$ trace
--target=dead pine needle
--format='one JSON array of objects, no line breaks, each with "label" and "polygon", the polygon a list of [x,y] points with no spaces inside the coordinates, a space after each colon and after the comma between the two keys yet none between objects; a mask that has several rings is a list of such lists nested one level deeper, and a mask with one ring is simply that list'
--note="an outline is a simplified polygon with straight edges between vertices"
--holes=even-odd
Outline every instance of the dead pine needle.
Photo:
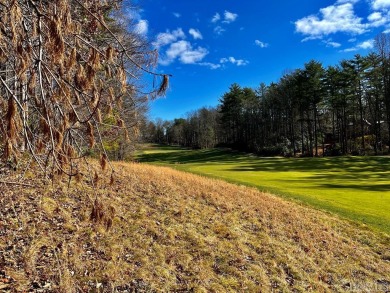
[{"label": "dead pine needle", "polygon": [[83,174],[78,171],[76,175],[75,176],[76,182],[79,183],[81,182],[83,176],[81,175]]},{"label": "dead pine needle", "polygon": [[106,230],[108,230],[112,227],[113,221],[114,216],[115,218],[115,208],[111,205],[109,206],[105,204],[100,200],[96,198],[94,202],[90,216],[90,220],[95,223],[97,224],[101,224],[105,226]]},{"label": "dead pine needle", "polygon": [[107,166],[107,157],[106,153],[103,153],[101,156],[100,161],[100,165],[103,171],[105,171]]},{"label": "dead pine needle", "polygon": [[119,118],[117,121],[117,126],[121,128],[123,128],[125,124],[123,120]]},{"label": "dead pine needle", "polygon": [[104,208],[102,203],[96,198],[94,202],[90,216],[90,220],[96,222],[98,222],[103,218],[104,214]]},{"label": "dead pine needle", "polygon": [[93,148],[95,144],[95,140],[93,127],[90,121],[88,121],[87,124],[87,132],[89,144],[90,149],[91,148]]},{"label": "dead pine needle", "polygon": [[94,185],[96,186],[98,184],[99,180],[100,179],[98,174],[96,170],[95,172],[93,182]]},{"label": "dead pine needle", "polygon": [[115,183],[115,179],[114,174],[112,171],[110,178],[110,186],[111,186]]},{"label": "dead pine needle", "polygon": [[163,75],[163,80],[157,92],[157,95],[161,96],[165,94],[167,89],[168,89],[169,85],[169,80],[168,75]]}]

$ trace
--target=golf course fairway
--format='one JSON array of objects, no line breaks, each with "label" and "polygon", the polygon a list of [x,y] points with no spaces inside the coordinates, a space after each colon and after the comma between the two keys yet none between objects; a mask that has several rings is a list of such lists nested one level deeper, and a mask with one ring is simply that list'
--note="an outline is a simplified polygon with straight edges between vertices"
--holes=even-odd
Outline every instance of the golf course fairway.
[{"label": "golf course fairway", "polygon": [[390,157],[343,157],[299,158],[263,157],[220,149],[198,150],[191,150],[168,146],[148,145],[136,154],[136,159],[140,162],[169,166],[184,171],[221,179],[236,183],[255,187],[263,191],[288,198],[324,210],[369,227],[375,230],[390,234]]}]

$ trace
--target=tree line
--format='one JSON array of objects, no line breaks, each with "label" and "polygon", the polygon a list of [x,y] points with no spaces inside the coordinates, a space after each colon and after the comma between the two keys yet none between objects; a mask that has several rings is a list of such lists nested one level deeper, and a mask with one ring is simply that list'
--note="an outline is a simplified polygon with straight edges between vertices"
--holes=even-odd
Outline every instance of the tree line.
[{"label": "tree line", "polygon": [[306,63],[302,68],[286,72],[279,80],[268,85],[262,83],[255,89],[233,84],[225,94],[221,97],[217,106],[210,108],[202,108],[189,114],[184,118],[167,121],[160,120],[148,123],[144,128],[144,138],[148,141],[173,144],[196,148],[206,148],[218,146],[226,146],[235,149],[264,155],[307,156],[355,154],[359,155],[388,153],[390,142],[390,36],[383,34],[376,38],[376,51],[365,56],[355,55],[353,59],[340,61],[337,65],[325,67],[318,61],[312,60]]}]

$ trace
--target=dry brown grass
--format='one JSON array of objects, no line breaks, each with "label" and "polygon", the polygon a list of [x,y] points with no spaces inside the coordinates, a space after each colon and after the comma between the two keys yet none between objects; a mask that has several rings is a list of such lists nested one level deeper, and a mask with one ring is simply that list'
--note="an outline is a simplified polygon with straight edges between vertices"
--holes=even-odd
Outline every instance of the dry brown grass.
[{"label": "dry brown grass", "polygon": [[[110,173],[99,174],[97,203],[90,183],[93,179],[85,178],[68,189],[64,182],[53,188],[35,180],[36,188],[0,185],[0,290],[9,291],[45,290],[55,292],[124,292],[242,292],[379,292],[390,290],[390,253],[388,236],[376,234],[330,215],[291,203],[253,189],[164,168],[138,164],[116,163],[115,183],[110,186]],[[101,223],[91,216],[92,210],[104,219]]]}]

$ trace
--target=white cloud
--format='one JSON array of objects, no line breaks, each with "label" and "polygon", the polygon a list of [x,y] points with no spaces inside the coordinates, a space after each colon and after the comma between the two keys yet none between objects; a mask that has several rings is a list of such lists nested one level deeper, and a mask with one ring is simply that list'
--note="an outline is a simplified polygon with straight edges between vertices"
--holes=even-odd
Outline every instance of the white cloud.
[{"label": "white cloud", "polygon": [[[238,14],[225,10],[223,14],[223,23],[229,23],[233,22],[238,18]],[[211,22],[215,23],[219,22],[222,18],[220,14],[218,12],[212,17]]]},{"label": "white cloud", "polygon": [[361,49],[366,50],[375,48],[374,47],[375,40],[371,39],[360,43],[355,46],[354,47],[343,50],[343,52],[350,52],[357,51]]},{"label": "white cloud", "polygon": [[135,31],[140,34],[142,35],[146,35],[148,32],[148,21],[146,20],[140,19],[142,20],[139,20],[135,27]]},{"label": "white cloud", "polygon": [[332,5],[325,8],[320,9],[321,17],[315,15],[311,15],[295,21],[296,31],[308,36],[306,40],[319,38],[339,32],[355,34],[361,34],[367,31],[367,26],[362,23],[362,19],[354,14],[353,4],[350,0],[348,3]]},{"label": "white cloud", "polygon": [[265,43],[259,40],[255,40],[255,44],[261,48],[266,48],[270,45],[267,43]]},{"label": "white cloud", "polygon": [[370,40],[368,40],[363,42],[359,44],[358,43],[358,48],[365,49],[373,49],[374,47],[374,40],[372,39]]},{"label": "white cloud", "polygon": [[196,40],[197,39],[203,39],[203,37],[199,30],[191,28],[189,31],[189,34],[193,36],[192,37]]},{"label": "white cloud", "polygon": [[238,14],[233,13],[226,10],[225,9],[224,16],[224,23],[229,23],[233,22],[237,19],[238,15]]},{"label": "white cloud", "polygon": [[180,18],[181,16],[181,14],[176,12],[173,12],[173,14],[176,18]]},{"label": "white cloud", "polygon": [[[319,13],[315,15],[310,15],[300,19],[295,22],[296,32],[303,34],[306,37],[301,41],[305,41],[317,39],[322,39],[326,36],[338,33],[346,33],[354,35],[360,35],[369,31],[374,28],[382,27],[389,28],[390,26],[390,0],[366,0],[372,11],[366,18],[364,18],[357,16],[354,10],[354,5],[362,0],[337,0],[334,5],[333,5],[320,9]],[[354,47],[346,50],[358,50],[359,48]]]},{"label": "white cloud", "polygon": [[218,26],[214,28],[214,32],[218,35],[220,35],[226,30],[220,26]]},{"label": "white cloud", "polygon": [[197,49],[193,49],[191,48],[188,50],[182,53],[180,57],[180,61],[185,64],[194,64],[200,61],[209,53],[206,48],[198,47]]},{"label": "white cloud", "polygon": [[159,61],[160,65],[168,65],[172,63],[177,59],[184,64],[195,64],[200,61],[204,59],[205,56],[209,53],[206,49],[201,47],[193,48],[190,42],[183,40],[181,40],[176,42],[172,43],[165,53]]},{"label": "white cloud", "polygon": [[390,8],[390,0],[373,0],[371,3],[373,9],[376,10],[386,9]]},{"label": "white cloud", "polygon": [[221,65],[220,64],[216,64],[208,62],[204,62],[202,63],[198,63],[198,65],[204,66],[208,67],[213,70],[221,68]]},{"label": "white cloud", "polygon": [[339,0],[335,3],[337,4],[341,4],[348,3],[354,4],[360,1],[361,0]]},{"label": "white cloud", "polygon": [[164,33],[159,33],[156,38],[156,41],[152,43],[153,46],[157,48],[170,44],[177,41],[179,39],[184,39],[185,37],[185,35],[182,29],[180,28],[177,29],[171,32],[168,30]]},{"label": "white cloud", "polygon": [[[185,40],[186,36],[182,29],[178,27],[178,29],[171,31],[167,30],[167,31],[163,33],[159,33],[156,38],[156,41],[152,43],[156,48],[160,50],[159,64],[164,65],[168,65],[172,63],[177,60],[183,64],[199,64],[209,52],[208,50],[202,47],[198,47],[194,48],[190,42]],[[201,39],[202,37],[201,33],[196,29],[190,28],[189,33],[196,39]],[[211,65],[208,66],[211,68]]]},{"label": "white cloud", "polygon": [[[213,17],[211,20],[211,22],[216,24],[217,25],[215,28],[214,27],[214,31],[217,35],[221,35],[225,30],[222,25],[224,24],[229,24],[233,22],[238,18],[238,14],[225,10],[225,11],[223,14],[223,19],[221,23],[220,20],[222,19],[221,14],[217,12]],[[217,26],[218,22],[220,24],[222,24]]]},{"label": "white cloud", "polygon": [[124,8],[125,15],[123,16],[129,20],[134,20],[138,21],[142,18],[140,12],[142,12],[142,10],[136,9],[129,7],[125,7],[127,8]]},{"label": "white cloud", "polygon": [[341,44],[336,42],[332,41],[332,39],[327,39],[329,40],[324,40],[323,43],[326,44],[327,47],[331,47],[336,48],[341,47]]},{"label": "white cloud", "polygon": [[250,63],[249,62],[249,61],[241,59],[235,59],[234,57],[230,57],[228,58],[224,58],[220,59],[220,62],[221,64],[230,63],[234,64],[238,66],[244,66]]},{"label": "white cloud", "polygon": [[357,47],[354,47],[350,48],[342,50],[342,52],[351,52],[356,51],[359,49]]},{"label": "white cloud", "polygon": [[133,31],[141,35],[145,35],[148,33],[149,25],[148,21],[142,18],[141,13],[144,11],[141,9],[136,9],[129,7],[125,7],[124,10],[123,19],[123,23],[128,23],[126,22],[132,23],[134,24]]},{"label": "white cloud", "polygon": [[312,40],[322,39],[324,37],[320,36],[311,36],[307,37],[301,40],[303,41],[300,42],[304,42]]},{"label": "white cloud", "polygon": [[211,21],[211,22],[215,23],[219,21],[221,18],[220,14],[218,13],[216,13],[213,17]]},{"label": "white cloud", "polygon": [[371,14],[366,18],[371,22],[377,21],[381,19],[382,19],[382,13],[380,12],[375,12]]},{"label": "white cloud", "polygon": [[372,12],[367,18],[371,27],[379,27],[384,25],[388,23],[390,19],[388,14],[383,15],[382,12]]},{"label": "white cloud", "polygon": [[173,60],[191,48],[191,44],[189,42],[182,40],[171,44],[167,51],[166,52],[166,56],[171,60]]}]

